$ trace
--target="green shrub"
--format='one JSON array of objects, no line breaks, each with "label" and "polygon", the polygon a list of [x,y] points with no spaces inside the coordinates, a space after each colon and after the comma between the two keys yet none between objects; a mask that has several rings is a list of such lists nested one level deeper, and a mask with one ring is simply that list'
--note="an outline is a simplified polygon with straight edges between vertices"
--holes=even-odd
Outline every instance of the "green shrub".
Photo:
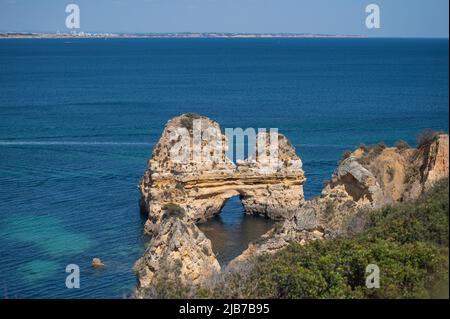
[{"label": "green shrub", "polygon": [[409,144],[405,141],[404,140],[400,140],[396,142],[395,146],[398,150],[402,150],[411,148]]},{"label": "green shrub", "polygon": [[359,150],[360,148],[363,152],[367,152],[369,149],[368,148],[365,144],[361,143],[359,146]]},{"label": "green shrub", "polygon": [[177,182],[175,186],[176,189],[180,190],[184,190],[184,185],[185,187],[184,183],[180,182]]},{"label": "green shrub", "polygon": [[[259,258],[251,275],[248,279],[248,284],[253,283],[256,287],[254,294],[247,297],[266,298],[424,298],[435,297],[435,293],[440,291],[439,286],[448,282],[448,259],[445,254],[449,251],[443,251],[436,246],[419,243],[402,245],[385,240],[378,240],[370,242],[359,239],[341,239],[311,242],[304,246],[293,244],[272,256],[266,256]],[[368,289],[365,284],[366,268],[368,264],[376,264],[380,269],[380,289]]]},{"label": "green shrub", "polygon": [[184,114],[180,121],[181,125],[190,131],[194,130],[193,129],[193,121],[196,119],[200,118],[200,115],[199,115],[195,113],[187,113],[185,114]]},{"label": "green shrub", "polygon": [[386,147],[385,143],[383,142],[378,142],[380,143],[370,145],[366,147],[366,150],[363,155],[358,161],[361,165],[367,165],[371,164],[376,157],[379,156]]},{"label": "green shrub", "polygon": [[401,243],[413,243],[418,241],[431,243],[448,247],[449,239],[449,208],[448,195],[449,189],[448,178],[435,185],[433,189],[413,203],[404,203],[393,206],[388,206],[378,210],[372,211],[369,215],[369,228],[366,232],[365,236],[370,240],[380,238]]},{"label": "green shrub", "polygon": [[382,141],[376,144],[372,145],[369,147],[372,152],[377,155],[381,154],[382,151],[387,147],[385,143]]},{"label": "green shrub", "polygon": [[183,218],[185,215],[185,209],[180,206],[176,204],[172,203],[168,203],[163,206],[164,214],[164,218],[172,217]]},{"label": "green shrub", "polygon": [[[449,220],[448,193],[448,179],[437,184],[434,189],[414,203],[394,205],[370,212],[368,216],[369,222],[365,231],[352,237],[310,242],[303,246],[292,244],[273,255],[262,256],[254,264],[254,268],[247,282],[255,287],[251,295],[245,297],[282,298],[421,298],[448,297],[448,224]],[[365,287],[366,267],[369,263],[379,265],[381,277],[381,287],[377,289],[369,289]]]},{"label": "green shrub", "polygon": [[431,143],[436,140],[436,138],[443,132],[439,132],[431,129],[425,129],[418,135],[416,140],[417,142],[417,148],[421,148],[423,146]]},{"label": "green shrub", "polygon": [[352,153],[350,150],[347,150],[343,152],[342,156],[342,160],[344,160],[350,157]]}]

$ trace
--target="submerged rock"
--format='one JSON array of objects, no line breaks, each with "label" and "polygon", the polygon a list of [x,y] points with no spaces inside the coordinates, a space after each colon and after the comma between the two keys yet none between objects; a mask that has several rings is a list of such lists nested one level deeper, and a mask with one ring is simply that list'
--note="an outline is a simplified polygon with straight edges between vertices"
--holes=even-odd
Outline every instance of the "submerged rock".
[{"label": "submerged rock", "polygon": [[102,268],[107,266],[102,262],[100,258],[93,258],[91,265],[94,268]]}]

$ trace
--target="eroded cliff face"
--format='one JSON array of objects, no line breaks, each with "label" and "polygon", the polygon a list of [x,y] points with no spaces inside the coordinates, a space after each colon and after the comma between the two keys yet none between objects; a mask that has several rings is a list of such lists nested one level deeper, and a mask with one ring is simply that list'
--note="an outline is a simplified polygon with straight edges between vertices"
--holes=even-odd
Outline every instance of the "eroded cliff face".
[{"label": "eroded cliff face", "polygon": [[[234,196],[239,196],[247,213],[263,215],[276,220],[283,220],[292,216],[304,201],[303,186],[305,179],[300,158],[296,154],[294,148],[282,134],[270,132],[259,132],[255,137],[255,151],[245,160],[240,160],[236,165],[227,157],[228,145],[226,136],[222,134],[218,123],[208,118],[193,114],[186,114],[169,120],[158,143],[155,147],[147,169],[139,185],[141,193],[141,208],[148,213],[148,219],[145,225],[145,232],[152,237],[143,257],[137,262],[135,268],[139,278],[138,297],[158,283],[158,274],[163,275],[167,270],[180,281],[198,284],[218,272],[220,267],[212,251],[210,242],[195,224],[206,220],[219,213],[227,200]],[[174,209],[182,213],[182,218],[174,217],[167,218],[168,213]]]},{"label": "eroded cliff face", "polygon": [[[139,185],[142,195],[141,206],[149,215],[145,230],[152,238],[143,256],[135,265],[139,280],[137,295],[142,296],[154,287],[159,276],[168,276],[176,280],[194,285],[200,285],[221,271],[210,242],[195,224],[205,220],[219,213],[228,198],[239,195],[247,213],[263,215],[280,221],[275,227],[255,241],[226,267],[227,271],[241,271],[255,256],[273,253],[293,242],[302,244],[312,240],[331,238],[358,228],[355,218],[359,212],[395,202],[413,200],[429,189],[440,179],[448,177],[449,164],[448,135],[440,134],[417,149],[406,147],[387,148],[382,144],[357,149],[342,160],[319,196],[308,201],[303,200],[303,185],[305,179],[300,159],[286,137],[280,134],[259,133],[256,138],[256,147],[267,144],[276,137],[278,143],[276,161],[265,152],[259,153],[235,164],[226,157],[227,139],[221,132],[218,124],[208,118],[186,113],[169,121],[154,151],[148,167]],[[180,137],[176,134],[179,129],[186,129],[191,140],[196,140],[195,125],[210,131],[201,143],[210,155],[220,148],[218,156],[207,156],[199,161],[198,154],[186,151],[186,145],[177,148]],[[171,153],[175,149],[177,154],[188,154],[186,161],[176,161]],[[182,216],[170,216],[169,211],[174,205]]]},{"label": "eroded cliff face", "polygon": [[187,222],[183,217],[174,216],[162,217],[158,233],[151,240],[143,255],[135,264],[134,269],[137,274],[139,282],[138,284],[137,297],[142,297],[146,295],[156,295],[157,293],[151,290],[158,289],[157,285],[166,281],[171,280],[186,285],[200,285],[206,279],[216,274],[220,271],[220,266],[211,248],[211,242],[198,228],[194,223]]},{"label": "eroded cliff face", "polygon": [[[272,157],[262,154],[240,162],[236,165],[227,157],[228,145],[226,137],[222,134],[218,123],[202,116],[190,114],[185,114],[169,121],[158,143],[155,148],[147,169],[139,185],[142,196],[141,207],[150,214],[145,229],[148,234],[153,234],[159,225],[165,204],[175,203],[183,208],[189,221],[198,222],[204,221],[219,213],[229,197],[239,196],[247,213],[264,215],[274,219],[283,219],[291,215],[303,201],[303,184],[305,179],[300,160],[290,142],[281,134],[273,135],[277,140],[277,159],[275,164]],[[259,133],[256,137],[256,148],[262,143],[270,144],[270,133]],[[200,129],[204,136],[197,136]],[[201,148],[194,148],[201,143]],[[186,144],[181,142],[186,138]]]},{"label": "eroded cliff face", "polygon": [[369,147],[360,147],[343,159],[333,174],[331,179],[324,188],[320,197],[314,199],[303,205],[301,209],[297,211],[296,215],[311,214],[309,210],[313,209],[316,213],[317,225],[328,232],[339,234],[344,231],[349,218],[359,211],[369,208],[377,208],[397,202],[414,200],[433,186],[437,181],[448,176],[449,157],[448,152],[448,135],[439,135],[433,140],[417,149],[406,147],[385,147],[382,143]]},{"label": "eroded cliff face", "polygon": [[369,147],[360,147],[343,159],[324,188],[321,195],[303,203],[292,216],[264,235],[257,241],[253,243],[239,256],[230,263],[228,268],[237,269],[254,257],[262,254],[273,253],[293,242],[302,244],[309,241],[333,237],[350,232],[359,232],[364,225],[359,225],[358,214],[368,209],[378,208],[391,203],[414,200],[427,191],[438,181],[448,177],[449,164],[448,143],[449,135],[441,134],[418,149],[406,147],[398,148],[388,148],[380,144]]},{"label": "eroded cliff face", "polygon": [[415,165],[420,166],[418,175],[413,181],[414,187],[410,188],[419,190],[416,192],[410,191],[409,197],[413,198],[417,193],[429,190],[435,183],[444,177],[448,177],[449,171],[449,136],[446,134],[440,134],[432,143],[428,143],[421,147],[415,155]]}]

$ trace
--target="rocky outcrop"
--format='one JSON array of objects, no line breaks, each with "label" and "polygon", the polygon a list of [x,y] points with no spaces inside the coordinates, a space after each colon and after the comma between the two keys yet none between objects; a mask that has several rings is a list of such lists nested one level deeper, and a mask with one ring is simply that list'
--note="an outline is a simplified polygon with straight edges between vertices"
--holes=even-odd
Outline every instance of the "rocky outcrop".
[{"label": "rocky outcrop", "polygon": [[[178,281],[197,285],[221,269],[212,251],[210,242],[194,223],[204,221],[220,212],[225,203],[230,197],[239,196],[247,213],[263,215],[276,220],[283,220],[293,216],[298,207],[304,202],[303,185],[305,179],[300,158],[296,154],[294,148],[286,138],[277,132],[258,132],[254,137],[254,149],[246,160],[239,160],[236,165],[227,157],[228,145],[226,136],[222,133],[217,122],[205,117],[194,114],[185,114],[171,120],[166,124],[163,134],[155,147],[147,169],[139,185],[141,193],[141,209],[149,214],[145,227],[145,232],[153,236],[142,258],[138,260],[135,267],[139,280],[137,295],[146,294],[159,281],[158,276],[171,276]],[[178,211],[178,216],[167,217],[169,211]]]},{"label": "rocky outcrop", "polygon": [[262,254],[273,253],[293,242],[302,244],[314,240],[332,237],[351,231],[361,231],[363,226],[358,225],[357,213],[369,209],[381,207],[385,205],[397,202],[414,200],[429,189],[438,181],[444,178],[448,178],[449,162],[448,145],[448,135],[442,134],[417,149],[406,147],[398,147],[388,148],[381,144],[374,145],[370,147],[361,146],[342,160],[323,190],[321,195],[303,203],[292,216],[250,245],[243,253],[230,263],[229,268],[237,269],[254,257]]},{"label": "rocky outcrop", "polygon": [[[139,185],[142,196],[140,207],[149,214],[144,231],[153,236],[142,258],[137,261],[135,268],[139,279],[138,296],[146,295],[161,278],[169,278],[192,285],[200,285],[221,271],[220,266],[211,248],[211,243],[195,224],[204,221],[220,212],[225,202],[232,196],[239,196],[247,213],[263,215],[279,221],[275,227],[255,241],[226,267],[227,271],[242,271],[255,256],[274,253],[292,242],[303,244],[310,241],[334,237],[349,231],[350,225],[355,228],[355,217],[364,210],[381,207],[387,204],[415,199],[429,189],[438,181],[448,176],[449,165],[448,138],[446,134],[437,135],[416,149],[403,145],[389,148],[382,144],[367,147],[363,146],[345,155],[318,197],[305,201],[303,195],[304,175],[301,162],[290,142],[282,134],[262,132],[255,136],[255,151],[248,159],[239,161],[235,165],[227,156],[227,139],[216,122],[198,115],[186,114],[170,120],[154,150],[147,169]],[[271,143],[276,141],[277,147],[273,148]]]},{"label": "rocky outcrop", "polygon": [[[297,213],[291,218],[286,220],[277,225],[266,233],[262,235],[259,239],[249,244],[249,246],[238,256],[231,261],[225,268],[225,272],[232,272],[236,271],[243,272],[249,270],[248,264],[255,258],[264,254],[272,254],[292,243],[298,243],[302,245],[309,241],[318,240],[328,237],[319,226],[317,227],[315,216],[311,216],[310,222],[311,220],[314,225],[311,224],[311,228],[305,228],[303,222],[297,223]],[[303,219],[303,215],[298,217]]]},{"label": "rocky outcrop", "polygon": [[100,258],[93,258],[92,263],[91,261],[91,266],[94,268],[103,268],[107,266],[102,262]]},{"label": "rocky outcrop", "polygon": [[[167,124],[161,137],[154,150],[147,169],[139,186],[142,195],[141,208],[149,213],[145,229],[148,234],[154,233],[160,222],[164,204],[175,203],[184,209],[188,220],[195,222],[204,221],[220,212],[225,203],[230,197],[239,196],[247,213],[264,215],[274,219],[283,219],[293,214],[303,201],[303,184],[305,179],[300,158],[296,155],[293,147],[282,134],[257,133],[255,146],[258,151],[261,146],[267,146],[263,152],[253,152],[256,154],[244,161],[238,161],[236,166],[227,156],[228,147],[226,135],[222,134],[218,123],[208,118],[193,114],[185,114],[170,120]],[[270,146],[273,141],[276,146],[274,154],[270,153]]]},{"label": "rocky outcrop", "polygon": [[198,285],[211,276],[220,272],[220,266],[212,250],[210,241],[198,228],[194,223],[188,222],[182,217],[176,216],[163,217],[160,225],[158,233],[152,238],[143,256],[136,263],[134,269],[138,276],[139,281],[137,292],[137,297],[158,295],[152,289],[168,280],[173,280],[182,284],[191,285]]},{"label": "rocky outcrop", "polygon": [[295,215],[301,215],[313,209],[316,213],[318,226],[330,232],[337,234],[344,232],[347,221],[357,212],[368,208],[378,208],[388,204],[416,199],[422,194],[428,190],[439,180],[448,176],[449,159],[448,154],[448,135],[441,134],[418,149],[407,147],[387,147],[381,143],[369,147],[361,146],[342,160],[332,177],[323,190],[321,196],[305,204]]},{"label": "rocky outcrop", "polygon": [[446,134],[439,134],[433,141],[422,146],[414,155],[413,167],[419,167],[419,174],[414,175],[414,169],[410,169],[412,176],[410,183],[415,184],[411,189],[418,189],[418,192],[410,192],[409,197],[412,198],[417,197],[417,194],[428,190],[439,180],[449,175],[449,136]]}]

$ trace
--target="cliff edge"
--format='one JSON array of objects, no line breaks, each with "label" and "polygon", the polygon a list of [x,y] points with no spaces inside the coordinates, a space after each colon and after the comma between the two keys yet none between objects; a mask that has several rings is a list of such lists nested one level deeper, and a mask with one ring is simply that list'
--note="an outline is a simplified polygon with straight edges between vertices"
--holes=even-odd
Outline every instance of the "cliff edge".
[{"label": "cliff edge", "polygon": [[276,132],[259,132],[255,137],[255,151],[246,159],[233,163],[228,157],[228,140],[217,122],[199,115],[189,113],[171,119],[166,125],[162,135],[154,150],[139,186],[141,193],[141,209],[149,214],[144,231],[153,237],[143,255],[136,263],[135,268],[139,280],[137,297],[156,295],[153,291],[161,280],[171,279],[194,286],[201,285],[222,272],[210,242],[196,225],[219,213],[227,200],[235,195],[239,197],[247,213],[262,215],[278,221],[275,227],[248,246],[246,250],[226,267],[226,271],[239,271],[253,258],[262,254],[271,254],[292,243],[305,243],[309,241],[330,238],[351,232],[356,232],[361,228],[356,217],[365,210],[384,206],[396,202],[415,200],[441,179],[448,177],[449,165],[448,134],[430,134],[420,142],[417,148],[412,148],[403,142],[388,148],[382,143],[366,147],[362,145],[352,152],[347,152],[318,197],[305,201],[303,193],[305,178],[300,157],[285,136]]}]

